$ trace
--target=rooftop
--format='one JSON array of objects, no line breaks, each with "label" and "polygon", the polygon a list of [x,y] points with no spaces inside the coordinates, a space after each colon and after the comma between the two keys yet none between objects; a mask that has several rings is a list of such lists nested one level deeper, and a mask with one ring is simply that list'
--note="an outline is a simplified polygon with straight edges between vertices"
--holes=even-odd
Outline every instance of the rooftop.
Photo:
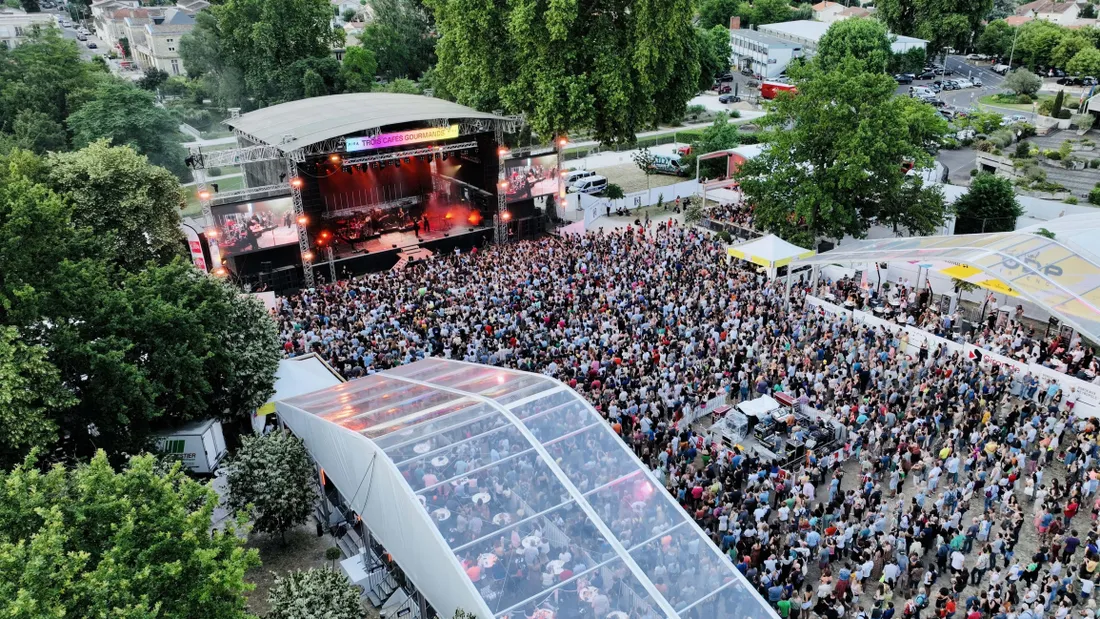
[{"label": "rooftop", "polygon": [[823,1],[813,5],[812,8],[814,12],[819,12],[842,6],[840,3],[827,0]]},{"label": "rooftop", "polygon": [[1029,15],[1031,12],[1038,13],[1060,14],[1068,11],[1075,6],[1076,2],[1055,2],[1051,0],[1038,0],[1019,6],[1016,11],[1016,15],[1021,16]]},{"label": "rooftop", "polygon": [[770,48],[779,49],[798,48],[798,45],[771,35],[757,31],[746,29],[730,30],[731,38],[736,37],[766,45]]},{"label": "rooftop", "polygon": [[[570,388],[543,375],[433,358],[276,403],[281,418],[303,440],[332,483],[345,494],[355,493],[348,502],[439,612],[448,617],[460,606],[482,617],[518,619],[543,604],[554,603],[561,616],[579,616],[578,588],[593,596],[605,596],[610,609],[631,617],[749,617],[762,619],[776,616],[735,567],[673,499],[595,410]],[[549,579],[537,580],[518,575],[516,567],[531,552],[552,557]],[[464,523],[477,518],[482,527],[459,526],[460,515]]]},{"label": "rooftop", "polygon": [[286,152],[330,139],[394,125],[435,120],[459,121],[469,119],[503,119],[495,114],[482,112],[448,101],[425,96],[389,93],[354,93],[302,99],[261,109],[224,121],[229,126],[259,140],[264,144],[275,146]]}]

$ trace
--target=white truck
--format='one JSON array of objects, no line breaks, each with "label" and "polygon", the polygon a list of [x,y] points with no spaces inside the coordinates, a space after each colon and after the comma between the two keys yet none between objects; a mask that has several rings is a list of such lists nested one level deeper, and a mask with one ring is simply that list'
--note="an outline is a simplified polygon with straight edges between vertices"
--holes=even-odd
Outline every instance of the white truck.
[{"label": "white truck", "polygon": [[180,460],[186,468],[199,475],[211,475],[227,452],[221,423],[217,420],[210,419],[191,423],[171,431],[164,432],[158,435],[156,449],[167,457]]}]

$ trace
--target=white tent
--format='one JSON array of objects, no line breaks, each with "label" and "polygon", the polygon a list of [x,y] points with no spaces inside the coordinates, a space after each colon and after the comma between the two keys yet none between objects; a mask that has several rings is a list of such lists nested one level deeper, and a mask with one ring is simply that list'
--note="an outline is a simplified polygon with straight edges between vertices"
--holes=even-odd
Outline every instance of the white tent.
[{"label": "white tent", "polygon": [[[455,361],[431,358],[276,403],[278,415],[305,444],[339,494],[439,613],[448,618],[460,607],[483,619],[517,619],[533,608],[554,608],[558,617],[581,617],[588,604],[566,589],[574,585],[593,595],[604,595],[613,613],[599,617],[657,617],[693,619],[720,617],[778,618],[740,572],[585,400],[563,383],[541,375]],[[520,569],[532,548],[553,558],[548,579],[532,580]],[[476,515],[481,528],[461,526]],[[672,575],[686,575],[690,587]],[[676,585],[660,590],[662,581]]]},{"label": "white tent", "polygon": [[768,268],[769,277],[774,277],[777,269],[790,263],[796,259],[804,259],[813,256],[815,252],[794,245],[774,235],[769,235],[728,248],[728,255]]}]

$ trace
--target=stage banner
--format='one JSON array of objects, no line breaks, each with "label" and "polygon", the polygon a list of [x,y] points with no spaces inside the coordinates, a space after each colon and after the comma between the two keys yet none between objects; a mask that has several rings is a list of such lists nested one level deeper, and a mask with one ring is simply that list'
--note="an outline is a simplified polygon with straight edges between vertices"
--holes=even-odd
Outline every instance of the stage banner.
[{"label": "stage banner", "polygon": [[367,150],[399,146],[418,143],[458,138],[461,131],[459,125],[450,125],[443,127],[434,127],[397,132],[380,134],[372,136],[346,138],[345,149],[349,153]]},{"label": "stage banner", "polygon": [[1031,371],[1030,365],[1000,354],[979,348],[968,343],[965,347],[965,351],[968,357],[973,358],[976,354],[980,354],[983,360],[1012,368],[1013,372],[1025,374]]},{"label": "stage banner", "polygon": [[186,236],[189,251],[192,261],[195,267],[204,272],[209,272],[209,267],[206,263],[198,233],[189,226],[180,226]]},{"label": "stage banner", "polygon": [[933,334],[913,326],[906,326],[906,331],[909,336],[909,343],[913,350],[913,354],[919,354],[920,347],[924,342],[928,343],[929,354],[934,353],[937,347],[942,347],[951,352],[965,352],[965,347],[960,344]]}]

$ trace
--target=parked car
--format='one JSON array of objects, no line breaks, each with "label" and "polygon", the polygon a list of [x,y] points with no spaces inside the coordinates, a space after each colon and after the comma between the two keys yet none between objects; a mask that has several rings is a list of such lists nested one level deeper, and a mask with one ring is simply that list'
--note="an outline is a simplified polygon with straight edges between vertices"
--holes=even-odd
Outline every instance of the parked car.
[{"label": "parked car", "polygon": [[966,56],[966,60],[972,60],[981,61],[988,60],[989,57],[985,54],[971,53]]},{"label": "parked car", "polygon": [[728,93],[719,96],[719,102],[723,104],[736,103],[741,102],[741,97]]},{"label": "parked car", "polygon": [[1057,80],[1056,82],[1058,85],[1069,86],[1079,86],[1083,85],[1083,79],[1079,77],[1067,76]]},{"label": "parked car", "polygon": [[983,83],[980,78],[975,76],[976,77],[969,78],[972,83],[974,87],[979,87],[979,88],[983,86]]},{"label": "parked car", "polygon": [[968,79],[964,78],[959,78],[961,79],[954,80],[960,89],[971,88],[975,86],[972,81]]},{"label": "parked car", "polygon": [[732,73],[728,71],[720,74],[716,76],[716,81],[721,82],[730,82],[734,80]]},{"label": "parked car", "polygon": [[567,189],[569,193],[578,193],[593,194],[601,192],[607,188],[608,181],[606,177],[595,175],[579,180]]},{"label": "parked car", "polygon": [[88,42],[87,44],[87,48],[90,49],[97,49],[97,44],[94,42]]},{"label": "parked car", "polygon": [[1020,114],[1015,114],[1010,117],[1006,117],[1006,122],[1009,124],[1027,121],[1027,116]]},{"label": "parked car", "polygon": [[720,83],[715,85],[714,89],[721,95],[727,93],[732,92],[732,83]]},{"label": "parked car", "polygon": [[1010,65],[1000,64],[992,66],[991,71],[1000,75],[1006,75],[1011,69]]},{"label": "parked car", "polygon": [[911,86],[909,90],[909,95],[915,98],[919,98],[923,96],[930,96],[934,97],[935,93],[929,87],[921,86]]},{"label": "parked car", "polygon": [[914,78],[909,74],[899,74],[894,76],[898,84],[912,84]]},{"label": "parked car", "polygon": [[917,75],[915,79],[922,80],[926,80],[935,79],[938,74],[933,71],[925,70]]},{"label": "parked car", "polygon": [[87,40],[87,36],[83,34],[77,33],[76,38],[79,41],[85,41]]}]

